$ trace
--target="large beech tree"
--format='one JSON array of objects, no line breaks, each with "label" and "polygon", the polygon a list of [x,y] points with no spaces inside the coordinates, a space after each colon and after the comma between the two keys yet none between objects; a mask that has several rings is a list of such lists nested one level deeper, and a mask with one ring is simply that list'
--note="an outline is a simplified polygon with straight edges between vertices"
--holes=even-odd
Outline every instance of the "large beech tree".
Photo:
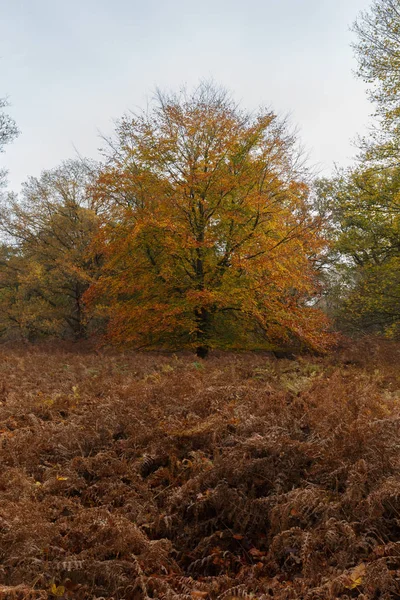
[{"label": "large beech tree", "polygon": [[286,342],[295,340],[320,349],[328,342],[327,323],[321,312],[312,306],[319,289],[315,263],[324,243],[319,234],[319,224],[309,210],[307,184],[300,173],[296,141],[284,122],[270,111],[262,110],[255,115],[245,113],[237,107],[226,92],[205,83],[192,94],[184,92],[177,96],[159,94],[155,106],[147,113],[126,116],[118,124],[115,139],[111,140],[107,163],[98,181],[96,192],[101,205],[108,205],[108,214],[97,240],[96,252],[101,252],[104,262],[101,276],[85,297],[109,318],[108,336],[113,342],[141,347],[162,346],[194,346],[202,354],[208,347],[241,345],[262,340]]}]

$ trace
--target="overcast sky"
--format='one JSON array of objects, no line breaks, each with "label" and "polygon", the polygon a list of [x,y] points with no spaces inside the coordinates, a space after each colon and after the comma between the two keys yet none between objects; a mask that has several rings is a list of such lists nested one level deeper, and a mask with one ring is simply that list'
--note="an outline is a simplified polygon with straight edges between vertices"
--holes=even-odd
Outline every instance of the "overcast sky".
[{"label": "overcast sky", "polygon": [[157,86],[163,89],[178,89],[183,83],[191,87],[203,79],[212,79],[228,88],[243,107],[253,109],[261,104],[272,108],[280,114],[290,113],[292,123],[298,126],[301,139],[310,154],[310,162],[328,174],[335,164],[348,165],[357,150],[351,145],[356,135],[364,133],[373,109],[366,99],[364,86],[353,74],[356,64],[350,44],[354,37],[349,28],[360,11],[368,8],[371,0],[15,0],[0,0],[0,97],[7,95],[12,104],[10,111],[21,130],[21,135],[0,157],[1,164],[9,170],[10,187],[17,191],[22,181],[77,154],[98,158],[99,132],[111,134],[114,120],[130,109],[145,107]]}]

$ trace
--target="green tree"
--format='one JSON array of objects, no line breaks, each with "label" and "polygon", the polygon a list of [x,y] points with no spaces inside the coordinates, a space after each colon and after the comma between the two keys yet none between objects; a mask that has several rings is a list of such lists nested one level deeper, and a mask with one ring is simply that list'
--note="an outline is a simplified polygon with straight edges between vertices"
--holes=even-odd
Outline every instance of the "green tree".
[{"label": "green tree", "polygon": [[376,118],[370,136],[362,140],[358,166],[337,173],[334,178],[317,182],[318,207],[330,218],[332,245],[325,268],[328,275],[328,309],[345,328],[379,331],[394,336],[399,335],[400,309],[400,173],[399,165],[400,133],[400,0],[375,0],[368,11],[362,12],[353,27],[358,39],[354,46],[358,63],[358,74],[369,86],[368,94],[376,108]]},{"label": "green tree", "polygon": [[372,159],[382,165],[388,165],[392,166],[398,164],[398,158],[400,150],[400,0],[375,0],[372,4],[370,10],[361,13],[353,28],[357,36],[357,42],[353,45],[358,62],[358,76],[364,80],[369,86],[368,94],[375,106],[378,119],[372,128],[371,135],[361,143],[364,154],[363,158],[368,160]]},{"label": "green tree", "polygon": [[391,336],[398,336],[400,332],[400,168],[380,169],[373,165],[368,164],[339,173],[334,179],[318,182],[318,192],[320,203],[329,213],[333,225],[331,234],[334,241],[331,257],[331,302],[334,306],[336,314],[342,324],[363,330],[381,331]]}]

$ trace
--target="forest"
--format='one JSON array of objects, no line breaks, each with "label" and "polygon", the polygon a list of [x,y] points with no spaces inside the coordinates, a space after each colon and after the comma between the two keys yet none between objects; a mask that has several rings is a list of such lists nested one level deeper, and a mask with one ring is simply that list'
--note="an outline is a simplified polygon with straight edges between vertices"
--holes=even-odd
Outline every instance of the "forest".
[{"label": "forest", "polygon": [[[19,194],[9,191],[6,171],[0,171],[0,599],[187,600],[297,600],[400,599],[400,0],[375,0],[353,25],[357,76],[366,83],[374,114],[368,134],[358,139],[358,156],[354,164],[322,178],[308,163],[293,125],[272,109],[246,110],[229,91],[210,80],[174,93],[158,90],[149,107],[122,115],[110,137],[102,137],[102,161],[76,157],[26,180]],[[0,102],[0,153],[20,135],[5,97]]]}]

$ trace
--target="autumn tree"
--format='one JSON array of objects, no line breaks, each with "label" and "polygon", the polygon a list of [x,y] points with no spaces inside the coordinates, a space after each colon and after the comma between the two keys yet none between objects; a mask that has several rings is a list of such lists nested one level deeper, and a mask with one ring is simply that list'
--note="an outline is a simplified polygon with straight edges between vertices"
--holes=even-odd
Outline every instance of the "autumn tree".
[{"label": "autumn tree", "polygon": [[328,340],[326,319],[312,305],[318,293],[318,277],[314,264],[324,243],[319,234],[319,223],[312,215],[308,204],[309,188],[300,168],[296,140],[285,123],[269,110],[261,110],[256,116],[240,110],[225,92],[204,83],[193,94],[167,95],[159,93],[154,107],[147,113],[126,116],[120,121],[107,153],[107,163],[98,180],[96,194],[101,203],[108,206],[108,214],[97,240],[97,251],[104,255],[102,274],[86,295],[87,300],[109,318],[108,338],[115,343],[147,346],[197,347],[199,354],[214,346],[243,346],[266,340],[288,344],[296,341],[317,348],[324,347]]},{"label": "autumn tree", "polygon": [[0,227],[5,241],[0,259],[0,301],[2,312],[0,319],[3,331],[16,330],[24,337],[34,337],[45,334],[65,335],[80,338],[86,335],[87,319],[84,313],[83,297],[98,267],[98,257],[89,256],[87,250],[97,229],[99,208],[90,194],[90,186],[96,174],[96,165],[77,160],[64,162],[60,167],[42,173],[40,178],[30,178],[23,186],[21,197],[10,195],[3,205],[0,214]]}]

